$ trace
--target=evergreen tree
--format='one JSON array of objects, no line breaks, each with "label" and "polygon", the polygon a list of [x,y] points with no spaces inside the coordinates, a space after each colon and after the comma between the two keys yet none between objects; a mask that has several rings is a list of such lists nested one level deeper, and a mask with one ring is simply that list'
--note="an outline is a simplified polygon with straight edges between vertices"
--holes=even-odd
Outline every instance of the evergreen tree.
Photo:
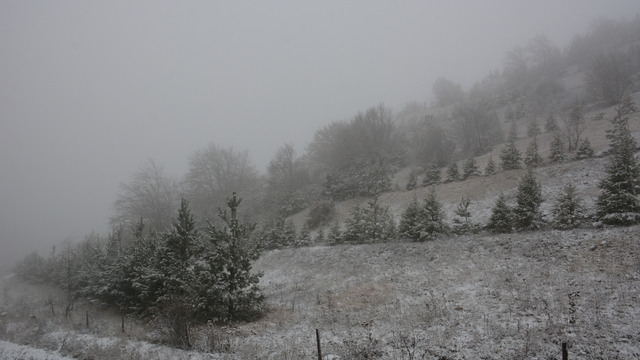
[{"label": "evergreen tree", "polygon": [[610,141],[609,159],[606,169],[607,176],[598,185],[601,191],[596,202],[597,210],[597,216],[604,224],[619,225],[630,225],[640,222],[640,166],[635,155],[637,144],[630,131],[628,121],[628,115],[636,111],[634,101],[627,95],[616,109],[616,116],[612,119],[613,129],[608,131],[607,137]]},{"label": "evergreen tree", "polygon": [[418,201],[416,196],[414,195],[413,199],[405,209],[402,213],[400,221],[398,228],[399,232],[399,235],[403,238],[411,239],[415,241],[419,240],[421,235],[421,220],[422,216],[421,212],[421,208]]},{"label": "evergreen tree", "polygon": [[486,227],[490,231],[498,233],[505,233],[513,231],[514,219],[513,212],[506,202],[506,198],[504,194],[501,193],[496,201],[495,205],[492,209],[492,213],[489,221]]},{"label": "evergreen tree", "polygon": [[523,176],[519,184],[516,198],[517,206],[513,209],[515,225],[518,230],[532,230],[539,229],[543,224],[542,211],[541,213],[540,207],[543,200],[541,190],[541,185],[537,182],[532,169],[530,168]]},{"label": "evergreen tree", "polygon": [[465,180],[471,177],[475,176],[479,176],[481,175],[478,164],[477,163],[474,157],[469,157],[463,166],[463,180]]},{"label": "evergreen tree", "polygon": [[553,216],[553,226],[558,229],[572,229],[577,227],[585,220],[585,209],[582,198],[576,193],[576,187],[570,183],[564,187],[562,192],[557,196],[552,207],[551,212]]},{"label": "evergreen tree", "polygon": [[294,246],[297,238],[297,232],[294,224],[292,220],[289,220],[285,222],[285,223],[282,241],[282,246]]},{"label": "evergreen tree", "polygon": [[305,222],[302,227],[298,236],[297,239],[296,243],[294,244],[296,247],[309,246],[311,242],[311,238],[309,226]]},{"label": "evergreen tree", "polygon": [[165,239],[164,246],[164,254],[161,261],[161,267],[164,273],[165,278],[167,293],[181,296],[187,292],[193,279],[193,274],[189,269],[190,261],[199,248],[199,236],[192,213],[189,208],[187,200],[182,199],[177,219],[173,221],[172,229],[164,235]]},{"label": "evergreen tree", "polygon": [[447,169],[447,175],[446,182],[451,182],[460,180],[460,176],[457,163],[453,162]]},{"label": "evergreen tree", "polygon": [[325,242],[325,233],[323,229],[319,229],[314,240],[314,243],[319,244],[321,244]]},{"label": "evergreen tree", "polygon": [[435,163],[431,163],[428,167],[425,173],[425,176],[422,183],[423,186],[430,186],[439,184],[441,181],[441,171],[437,166]]},{"label": "evergreen tree", "polygon": [[550,153],[549,160],[553,163],[563,162],[567,160],[567,157],[564,150],[564,142],[560,135],[561,134],[556,134],[550,145]]},{"label": "evergreen tree", "polygon": [[527,128],[527,136],[530,137],[534,137],[541,133],[541,132],[538,125],[537,118],[534,118],[529,121]]},{"label": "evergreen tree", "polygon": [[503,149],[500,156],[502,164],[502,169],[507,170],[520,169],[521,167],[520,163],[522,159],[520,151],[517,149],[516,144],[517,136],[516,131],[515,122],[512,124],[507,143]]},{"label": "evergreen tree", "polygon": [[420,237],[419,241],[423,241],[433,239],[439,234],[448,232],[448,227],[445,222],[445,214],[441,204],[437,199],[435,189],[433,186],[425,199],[422,208],[422,216]]},{"label": "evergreen tree", "polygon": [[388,207],[383,207],[378,204],[379,196],[375,196],[369,200],[366,207],[357,206],[352,210],[351,215],[346,224],[346,229],[344,237],[345,241],[361,243],[366,242],[374,242],[382,240],[386,240],[394,236],[395,226],[391,215],[388,210]]},{"label": "evergreen tree", "polygon": [[415,189],[417,186],[417,182],[415,170],[412,170],[409,175],[407,183],[405,189],[408,191]]},{"label": "evergreen tree", "polygon": [[342,232],[338,223],[336,222],[331,228],[328,235],[327,236],[328,243],[331,245],[335,245],[343,243],[344,238]]},{"label": "evergreen tree", "polygon": [[524,163],[529,167],[534,167],[542,163],[543,161],[542,157],[539,155],[538,150],[537,137],[534,136],[529,146],[526,151],[525,156]]},{"label": "evergreen tree", "polygon": [[490,157],[485,168],[485,176],[487,176],[495,174],[497,171],[495,161],[494,163],[493,159],[491,155]]},{"label": "evergreen tree", "polygon": [[470,221],[471,216],[471,212],[469,210],[470,203],[470,199],[462,197],[460,202],[458,206],[454,212],[458,218],[453,218],[453,232],[457,234],[465,234],[476,231],[477,226]]},{"label": "evergreen tree", "polygon": [[550,113],[546,120],[545,125],[545,131],[548,132],[554,132],[558,130],[559,128],[554,116]]},{"label": "evergreen tree", "polygon": [[209,224],[208,231],[211,249],[206,255],[207,273],[215,279],[209,286],[199,286],[200,296],[194,307],[202,307],[207,310],[204,314],[206,319],[216,318],[224,321],[243,320],[249,320],[256,315],[264,298],[258,285],[261,275],[251,272],[253,262],[259,258],[260,250],[250,239],[251,232],[255,229],[255,224],[240,224],[237,218],[237,208],[242,201],[234,192],[232,197],[227,199],[227,203],[232,212],[229,217],[226,211],[219,210],[219,216],[226,224],[226,228],[220,228]]},{"label": "evergreen tree", "polygon": [[513,108],[510,104],[505,111],[505,122],[514,122],[515,120],[515,113]]},{"label": "evergreen tree", "polygon": [[593,157],[594,155],[594,151],[588,139],[584,139],[580,144],[576,152],[576,159],[579,160]]}]

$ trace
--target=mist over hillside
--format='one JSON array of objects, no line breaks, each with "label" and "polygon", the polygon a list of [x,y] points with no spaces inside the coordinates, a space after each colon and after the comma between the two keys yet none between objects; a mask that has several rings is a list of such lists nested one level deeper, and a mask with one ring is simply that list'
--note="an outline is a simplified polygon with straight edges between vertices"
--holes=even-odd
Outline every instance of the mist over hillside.
[{"label": "mist over hillside", "polygon": [[[341,54],[354,75],[335,80],[327,67],[328,94],[359,93],[338,101],[314,91],[321,79],[307,74],[311,44],[334,45],[336,33],[325,39],[304,21],[310,9],[294,9],[288,25],[268,23],[255,50],[230,39],[253,39],[251,31],[228,24],[205,28],[203,14],[193,15],[194,8],[166,5],[142,20],[153,29],[181,29],[186,18],[198,19],[186,33],[198,30],[234,56],[194,49],[179,37],[168,36],[171,47],[161,46],[147,30],[135,33],[124,49],[140,43],[164,54],[141,73],[135,87],[98,87],[76,72],[74,91],[106,96],[104,104],[79,107],[82,117],[121,102],[110,125],[75,120],[70,128],[47,124],[51,136],[85,127],[108,136],[111,124],[129,133],[106,145],[108,152],[155,154],[125,161],[109,175],[109,196],[94,196],[84,185],[91,182],[93,164],[116,161],[117,157],[82,157],[80,142],[105,147],[98,135],[75,137],[72,153],[31,149],[47,156],[68,154],[49,163],[51,185],[63,183],[66,190],[41,193],[42,169],[15,170],[20,157],[3,155],[2,195],[9,200],[2,205],[2,268],[0,315],[0,356],[11,358],[177,358],[192,359],[315,358],[315,329],[320,329],[323,354],[345,359],[384,359],[559,358],[563,342],[574,358],[639,358],[639,305],[640,146],[640,17],[593,17],[586,31],[571,36],[553,27],[532,32],[501,47],[490,65],[475,64],[456,71],[443,66],[440,74],[420,75],[421,100],[413,100],[388,78],[391,69],[406,65],[398,54],[425,56],[408,50],[409,41],[392,49],[396,54],[360,67],[344,46],[365,38],[363,53],[374,52],[414,27],[387,34],[370,22],[388,12],[390,24],[415,13],[375,5],[370,16],[360,16],[362,38],[348,32],[335,51],[323,52],[326,62]],[[100,37],[109,22],[88,26],[98,9],[85,9],[62,28],[76,54],[95,55],[125,35]],[[103,227],[69,209],[78,206],[85,214],[96,208],[59,200],[79,194],[107,209]],[[169,63],[186,59],[197,70],[201,62],[215,64],[208,73],[181,69],[178,77],[155,77],[155,70],[176,71]],[[260,17],[256,8],[229,6],[222,11],[250,22]],[[357,8],[348,7],[344,14],[322,9],[323,18],[342,27]],[[15,7],[7,10],[32,20],[46,8]],[[62,116],[70,104],[38,109],[40,115]],[[255,62],[239,63],[240,55],[261,55],[264,65],[256,74]],[[148,119],[144,129],[120,121],[135,115]],[[77,37],[77,28],[95,29],[96,42]],[[29,256],[6,255],[26,252],[17,240],[32,235]],[[28,197],[10,194],[8,183],[21,190],[38,188]],[[50,220],[40,202],[61,204]],[[58,13],[36,31],[61,26]],[[145,61],[136,50],[119,65],[134,63]],[[444,47],[433,42],[432,49],[447,49],[459,39],[453,33]],[[199,119],[176,127],[170,125],[180,116]],[[100,229],[60,237],[61,230]],[[193,57],[162,53],[181,47]],[[265,118],[263,122],[237,122],[237,117]],[[235,29],[232,35],[219,37],[219,29]],[[288,32],[297,26],[309,39]],[[107,93],[126,88],[115,100]],[[212,85],[216,79],[228,86],[223,90]],[[96,57],[89,69],[109,58]],[[15,119],[27,116],[12,107]],[[295,97],[306,90],[316,97]],[[146,143],[146,138],[161,138],[160,143]],[[47,53],[68,56],[57,48]],[[157,93],[141,84],[156,84]],[[43,42],[47,37],[22,35]],[[32,96],[46,98],[42,88]],[[47,235],[35,235],[49,224]],[[288,116],[304,124],[290,125]],[[476,82],[468,79],[483,70]],[[13,22],[7,28],[24,29]]]}]

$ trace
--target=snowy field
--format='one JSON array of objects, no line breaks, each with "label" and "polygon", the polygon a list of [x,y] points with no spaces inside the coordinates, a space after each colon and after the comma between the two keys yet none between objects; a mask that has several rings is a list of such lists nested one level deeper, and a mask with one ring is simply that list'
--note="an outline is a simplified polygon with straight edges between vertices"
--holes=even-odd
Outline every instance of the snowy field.
[{"label": "snowy field", "polygon": [[[52,290],[27,286],[9,278],[3,280],[0,356],[10,359],[58,359],[66,357],[85,359],[315,359],[315,328],[320,330],[324,354],[338,355],[345,359],[381,358],[386,359],[560,359],[561,342],[568,342],[570,359],[638,359],[640,353],[640,227],[625,228],[551,231],[498,235],[480,235],[444,238],[424,243],[395,243],[277,250],[266,253],[256,263],[255,269],[264,273],[261,283],[267,296],[268,313],[257,322],[232,327],[204,326],[193,329],[194,351],[188,352],[163,346],[161,336],[151,323],[127,319],[125,333],[121,332],[120,315],[94,309],[88,304],[79,304],[66,320],[58,307],[52,315],[49,299],[56,296]],[[91,316],[89,328],[85,323],[87,310]]]}]

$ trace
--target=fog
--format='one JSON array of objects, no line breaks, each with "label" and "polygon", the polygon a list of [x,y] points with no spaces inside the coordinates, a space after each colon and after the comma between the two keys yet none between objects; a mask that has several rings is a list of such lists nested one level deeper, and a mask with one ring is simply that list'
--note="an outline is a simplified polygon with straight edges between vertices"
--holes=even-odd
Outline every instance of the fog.
[{"label": "fog", "polygon": [[586,33],[590,22],[597,16],[634,18],[640,10],[640,3],[636,1],[575,1],[479,1],[419,2],[325,1],[316,3],[290,2],[40,2],[0,1],[0,260],[3,270],[34,250],[45,256],[52,245],[68,238],[78,240],[93,230],[105,234],[118,189],[147,157],[165,165],[165,171],[180,177],[186,172],[188,155],[210,142],[240,150],[248,149],[253,161],[262,171],[279,146],[290,141],[301,154],[317,128],[332,121],[346,118],[380,102],[398,111],[409,101],[430,101],[433,81],[443,76],[460,83],[467,90],[491,71],[502,70],[503,53],[542,32],[557,46],[565,47],[576,33]]}]

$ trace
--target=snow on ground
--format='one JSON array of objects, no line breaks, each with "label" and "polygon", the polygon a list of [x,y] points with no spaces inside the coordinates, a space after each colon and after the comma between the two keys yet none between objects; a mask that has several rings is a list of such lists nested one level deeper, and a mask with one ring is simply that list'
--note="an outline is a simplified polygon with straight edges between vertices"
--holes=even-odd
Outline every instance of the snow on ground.
[{"label": "snow on ground", "polygon": [[37,360],[68,360],[73,358],[60,355],[58,352],[46,351],[41,349],[37,349],[0,340],[0,358],[8,360],[30,359]]}]

